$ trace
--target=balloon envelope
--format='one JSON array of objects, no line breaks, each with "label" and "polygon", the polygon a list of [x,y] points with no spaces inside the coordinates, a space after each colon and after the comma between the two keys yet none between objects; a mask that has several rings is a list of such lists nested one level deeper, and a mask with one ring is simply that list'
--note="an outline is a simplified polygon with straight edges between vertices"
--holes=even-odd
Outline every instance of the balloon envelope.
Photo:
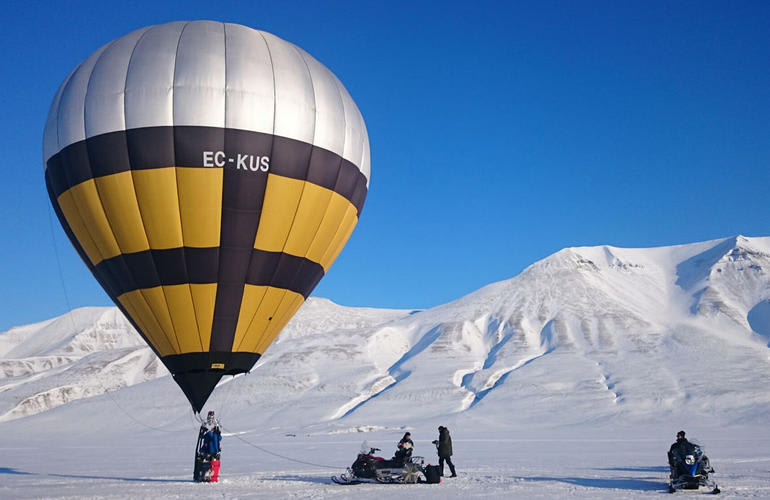
[{"label": "balloon envelope", "polygon": [[301,49],[266,32],[230,23],[198,21],[172,23],[139,29],[102,47],[77,67],[62,83],[53,101],[45,127],[43,146],[46,184],[53,207],[68,237],[92,273],[172,373],[197,413],[223,375],[248,371],[316,286],[344,246],[358,220],[367,194],[370,165],[368,135],[360,112],[340,81],[325,67]]}]

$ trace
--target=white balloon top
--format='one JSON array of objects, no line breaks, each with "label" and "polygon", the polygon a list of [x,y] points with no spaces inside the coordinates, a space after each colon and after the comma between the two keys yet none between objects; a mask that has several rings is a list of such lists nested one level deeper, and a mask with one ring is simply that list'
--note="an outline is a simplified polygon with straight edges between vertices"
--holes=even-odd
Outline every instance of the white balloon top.
[{"label": "white balloon top", "polygon": [[79,65],[62,83],[52,103],[44,131],[43,152],[44,162],[71,144],[105,133],[148,127],[177,126],[219,127],[265,133],[301,141],[333,152],[357,166],[369,182],[370,174],[370,148],[365,123],[356,105],[341,82],[324,66],[302,49],[269,33],[236,24],[210,21],[172,22],[143,28],[108,43]]}]

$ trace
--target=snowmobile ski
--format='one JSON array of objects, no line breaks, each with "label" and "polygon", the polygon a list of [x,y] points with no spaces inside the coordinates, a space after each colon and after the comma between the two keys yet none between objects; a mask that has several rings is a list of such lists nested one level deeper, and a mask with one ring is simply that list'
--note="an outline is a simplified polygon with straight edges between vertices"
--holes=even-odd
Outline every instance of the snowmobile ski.
[{"label": "snowmobile ski", "polygon": [[363,481],[355,479],[349,479],[344,473],[340,476],[331,476],[331,480],[335,483],[341,485],[354,485],[361,484]]}]

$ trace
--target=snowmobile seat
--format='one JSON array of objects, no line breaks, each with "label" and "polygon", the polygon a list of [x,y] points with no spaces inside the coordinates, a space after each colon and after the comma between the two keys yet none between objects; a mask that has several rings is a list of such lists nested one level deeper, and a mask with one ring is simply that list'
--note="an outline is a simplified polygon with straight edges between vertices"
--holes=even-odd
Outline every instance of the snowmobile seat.
[{"label": "snowmobile seat", "polygon": [[400,461],[394,458],[392,459],[375,462],[376,469],[398,468],[403,467],[404,463],[403,460]]}]

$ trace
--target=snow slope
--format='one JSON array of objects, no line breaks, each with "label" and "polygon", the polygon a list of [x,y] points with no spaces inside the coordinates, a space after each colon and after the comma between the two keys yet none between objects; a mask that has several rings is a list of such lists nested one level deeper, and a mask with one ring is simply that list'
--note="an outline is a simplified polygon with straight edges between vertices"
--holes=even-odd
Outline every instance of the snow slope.
[{"label": "snow slope", "polygon": [[[708,436],[734,486],[740,483],[743,496],[770,496],[770,436],[765,429],[770,415],[770,238],[735,237],[699,243],[648,249],[628,249],[605,246],[568,248],[530,266],[516,277],[490,285],[447,304],[423,311],[347,308],[319,298],[310,298],[249,375],[223,380],[204,410],[216,409],[228,433],[231,479],[222,485],[231,496],[260,496],[253,489],[323,498],[330,495],[324,469],[288,461],[255,449],[249,442],[313,463],[347,465],[362,439],[379,440],[382,447],[396,441],[405,428],[414,431],[420,453],[428,456],[438,422],[454,430],[460,459],[477,477],[460,477],[451,495],[466,496],[479,487],[485,496],[505,498],[513,494],[544,498],[571,495],[587,498],[657,493],[666,471],[660,468],[662,451],[679,428],[699,430]],[[84,308],[64,316],[0,333],[0,432],[13,428],[21,467],[0,472],[15,481],[14,495],[36,481],[52,489],[31,489],[33,496],[77,495],[55,488],[79,482],[77,472],[51,473],[56,467],[31,449],[52,440],[61,454],[76,442],[89,449],[106,487],[92,486],[89,495],[110,496],[113,487],[135,486],[132,496],[153,496],[152,482],[167,496],[187,497],[188,454],[195,431],[188,404],[166,372],[115,308]],[[111,453],[141,430],[164,444],[164,453],[143,466],[137,451],[125,474],[116,474]],[[617,449],[607,432],[631,440],[639,450]],[[591,458],[578,464],[569,458],[583,452]],[[434,491],[437,497],[448,497],[447,489]]]}]

